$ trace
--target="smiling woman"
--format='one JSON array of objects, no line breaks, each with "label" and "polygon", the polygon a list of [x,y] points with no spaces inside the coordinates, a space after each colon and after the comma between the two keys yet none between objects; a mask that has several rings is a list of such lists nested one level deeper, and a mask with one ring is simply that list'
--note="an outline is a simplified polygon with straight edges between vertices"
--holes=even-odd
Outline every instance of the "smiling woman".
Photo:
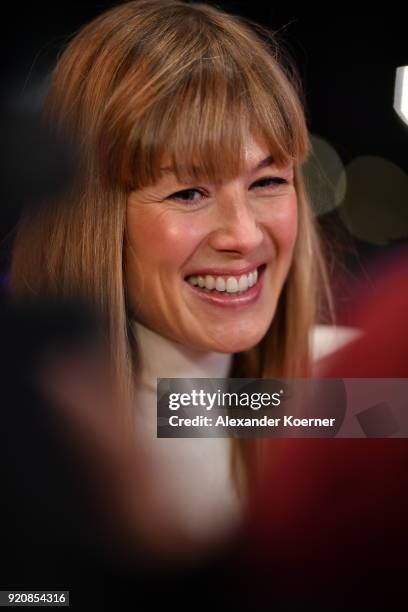
[{"label": "smiling woman", "polygon": [[[127,263],[130,303],[136,304],[142,286],[144,298],[134,310],[134,317],[147,327],[174,341],[195,350],[237,353],[254,347],[265,335],[273,320],[279,298],[291,263],[297,232],[297,196],[293,181],[293,163],[283,168],[272,167],[261,170],[271,158],[265,155],[265,145],[259,145],[249,136],[243,144],[248,167],[237,176],[220,184],[200,183],[200,188],[183,188],[174,176],[167,175],[155,184],[130,194],[127,211]],[[200,195],[195,201],[182,196]]]},{"label": "smiling woman", "polygon": [[156,377],[287,377],[307,375],[310,370],[309,334],[327,288],[325,265],[300,170],[309,150],[309,138],[294,71],[279,50],[272,33],[258,25],[205,4],[166,0],[139,0],[116,6],[94,20],[73,37],[60,57],[53,74],[45,108],[45,117],[54,128],[67,132],[80,147],[82,158],[81,175],[58,206],[43,207],[40,219],[29,211],[22,217],[16,237],[11,270],[11,291],[15,296],[80,295],[90,300],[106,321],[112,364],[120,392],[132,407],[127,417],[138,441],[148,444],[157,502],[166,509],[169,530],[183,530],[194,539],[208,540],[231,529],[238,521],[261,460],[262,440],[196,439],[156,439]]}]

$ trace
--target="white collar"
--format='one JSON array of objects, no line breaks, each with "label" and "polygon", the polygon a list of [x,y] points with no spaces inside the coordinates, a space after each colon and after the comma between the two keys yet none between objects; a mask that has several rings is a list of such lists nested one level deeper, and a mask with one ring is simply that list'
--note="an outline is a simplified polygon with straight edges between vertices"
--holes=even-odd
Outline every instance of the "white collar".
[{"label": "white collar", "polygon": [[146,327],[135,320],[132,320],[132,328],[137,340],[141,362],[141,381],[143,385],[151,387],[156,391],[156,378],[228,378],[232,363],[232,354],[216,352],[203,352],[189,348],[181,344],[164,337]]}]

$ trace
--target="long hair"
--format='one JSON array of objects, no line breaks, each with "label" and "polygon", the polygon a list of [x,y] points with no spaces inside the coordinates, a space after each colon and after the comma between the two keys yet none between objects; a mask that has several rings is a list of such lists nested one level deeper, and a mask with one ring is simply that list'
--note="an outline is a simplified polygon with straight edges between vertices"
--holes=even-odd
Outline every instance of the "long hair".
[{"label": "long hair", "polygon": [[[301,167],[309,153],[309,140],[298,77],[290,61],[284,56],[271,31],[251,21],[205,4],[188,4],[178,0],[138,0],[115,6],[78,31],[61,53],[51,79],[44,115],[47,125],[72,137],[81,154],[81,174],[58,204],[44,207],[40,214],[24,213],[17,229],[11,265],[10,292],[17,297],[79,294],[90,300],[106,320],[113,367],[121,391],[132,398],[139,351],[132,329],[126,282],[124,247],[126,243],[126,207],[129,193],[159,180],[164,160],[169,161],[178,179],[184,182],[204,180],[212,183],[231,178],[243,169],[245,136],[249,133],[261,136],[278,165],[293,161],[298,205],[298,235],[292,262],[272,324],[260,344],[234,356],[231,376],[256,377],[300,377],[310,370],[309,333],[316,319],[323,288],[329,296],[327,277],[321,246],[304,185]],[[260,440],[236,440],[233,464],[237,480],[242,484],[256,462],[262,444]]]}]

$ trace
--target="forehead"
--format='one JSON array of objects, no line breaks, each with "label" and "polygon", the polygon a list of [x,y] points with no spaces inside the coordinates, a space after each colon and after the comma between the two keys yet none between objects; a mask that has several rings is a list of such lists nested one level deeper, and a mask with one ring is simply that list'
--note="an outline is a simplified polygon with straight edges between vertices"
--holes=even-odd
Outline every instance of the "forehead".
[{"label": "forehead", "polygon": [[[252,172],[267,167],[275,165],[275,160],[268,147],[265,142],[260,138],[255,137],[251,134],[245,137],[243,144],[243,154],[242,165],[245,171]],[[160,171],[164,174],[174,174],[175,168],[170,164],[165,162],[160,168]],[[196,163],[197,174],[200,174],[200,165]],[[183,171],[183,166],[178,165],[179,170]]]},{"label": "forehead", "polygon": [[266,144],[262,139],[254,137],[251,133],[244,140],[243,144],[243,148],[244,160],[248,165],[259,162],[260,158],[264,158],[269,155],[272,158]]}]

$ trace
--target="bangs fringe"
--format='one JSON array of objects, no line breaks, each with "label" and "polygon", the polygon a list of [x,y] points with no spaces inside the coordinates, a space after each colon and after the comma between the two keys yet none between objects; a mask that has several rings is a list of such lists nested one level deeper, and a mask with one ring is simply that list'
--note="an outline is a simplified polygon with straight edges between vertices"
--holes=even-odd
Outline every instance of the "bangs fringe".
[{"label": "bangs fringe", "polygon": [[278,166],[283,166],[291,162],[301,161],[307,156],[308,146],[304,126],[299,122],[300,116],[293,112],[287,100],[285,113],[271,93],[259,88],[253,96],[251,90],[244,86],[239,75],[235,81],[227,82],[210,69],[205,75],[192,75],[187,86],[173,92],[156,107],[153,113],[143,119],[143,127],[136,142],[129,143],[130,151],[123,156],[128,161],[122,166],[123,174],[117,179],[134,190],[156,183],[165,171],[173,171],[180,184],[201,181],[217,184],[232,178],[242,172],[245,166],[245,141],[250,133],[264,144]]},{"label": "bangs fringe", "polygon": [[[295,89],[277,64],[271,52],[264,49],[258,38],[256,45],[240,45],[226,34],[210,37],[207,30],[206,39],[196,40],[188,55],[175,46],[172,67],[149,83],[149,76],[155,71],[144,62],[131,67],[118,89],[103,123],[104,145],[100,146],[106,176],[129,191],[141,189],[158,181],[166,171],[172,171],[180,183],[203,181],[218,184],[240,174],[245,166],[245,142],[250,134],[264,144],[278,166],[305,161],[309,151],[309,140],[303,112]],[[145,83],[141,90],[140,83]]]}]

